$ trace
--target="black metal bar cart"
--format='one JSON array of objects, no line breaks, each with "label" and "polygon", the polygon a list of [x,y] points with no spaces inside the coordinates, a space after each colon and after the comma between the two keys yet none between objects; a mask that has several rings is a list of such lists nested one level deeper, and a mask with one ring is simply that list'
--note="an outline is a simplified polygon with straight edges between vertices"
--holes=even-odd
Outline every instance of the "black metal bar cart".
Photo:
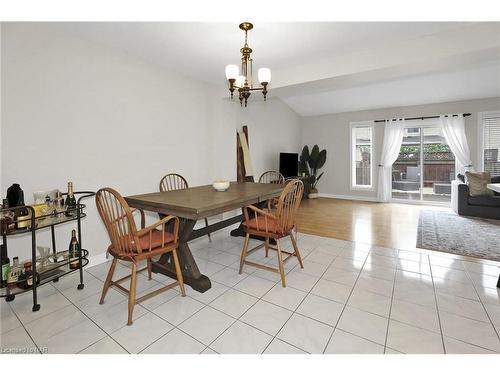
[{"label": "black metal bar cart", "polygon": [[[30,214],[30,218],[25,220],[29,220],[29,224],[24,228],[7,230],[7,228],[2,228],[2,244],[7,248],[7,237],[31,234],[31,259],[33,280],[32,285],[28,287],[25,285],[21,286],[21,282],[5,285],[0,288],[0,298],[4,298],[9,302],[15,299],[16,295],[32,291],[33,297],[33,311],[37,311],[41,308],[37,298],[37,288],[49,282],[57,282],[59,278],[74,272],[79,272],[79,283],[76,288],[80,290],[84,288],[83,269],[88,263],[88,250],[84,249],[82,243],[82,232],[81,219],[87,216],[84,210],[86,205],[81,203],[82,199],[91,197],[96,194],[91,191],[80,191],[73,194],[78,197],[76,207],[62,211],[42,214],[37,216],[35,210],[32,206],[19,206],[1,210],[2,212],[7,211],[12,212],[21,208],[26,208]],[[75,221],[77,225],[77,235],[80,248],[77,268],[70,267],[70,258],[68,249],[61,251],[57,251],[56,246],[55,226]],[[46,258],[37,257],[37,249],[36,232],[50,227],[52,245],[51,254],[47,254]],[[2,256],[0,253],[0,264],[2,264]],[[63,192],[63,196],[68,194]]]}]

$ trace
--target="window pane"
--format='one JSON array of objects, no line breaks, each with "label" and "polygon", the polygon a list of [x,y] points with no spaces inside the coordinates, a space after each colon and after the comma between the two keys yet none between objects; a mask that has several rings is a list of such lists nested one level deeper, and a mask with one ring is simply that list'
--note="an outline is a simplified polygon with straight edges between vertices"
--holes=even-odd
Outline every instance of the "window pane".
[{"label": "window pane", "polygon": [[354,131],[353,138],[354,142],[353,146],[354,148],[353,152],[354,166],[354,184],[360,186],[371,186],[371,164],[372,142],[372,127],[357,127],[352,130]]},{"label": "window pane", "polygon": [[484,143],[484,171],[490,172],[491,176],[500,176],[500,117],[491,116],[493,117],[483,119]]}]

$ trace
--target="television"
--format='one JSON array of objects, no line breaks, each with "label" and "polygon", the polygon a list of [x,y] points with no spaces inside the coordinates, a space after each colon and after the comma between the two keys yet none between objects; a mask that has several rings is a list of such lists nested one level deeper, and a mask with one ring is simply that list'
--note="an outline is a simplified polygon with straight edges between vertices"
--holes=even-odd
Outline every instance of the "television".
[{"label": "television", "polygon": [[294,177],[298,177],[298,153],[280,153],[279,171],[285,178]]}]

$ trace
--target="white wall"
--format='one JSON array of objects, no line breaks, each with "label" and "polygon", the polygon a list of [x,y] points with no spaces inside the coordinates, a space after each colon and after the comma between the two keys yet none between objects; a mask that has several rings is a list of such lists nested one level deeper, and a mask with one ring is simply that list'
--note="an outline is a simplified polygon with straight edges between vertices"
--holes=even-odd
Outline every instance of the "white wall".
[{"label": "white wall", "polygon": [[213,157],[213,176],[232,180],[236,180],[236,153],[235,149],[236,135],[236,129],[247,124],[249,131],[249,144],[253,167],[256,178],[262,173],[271,169],[277,170],[279,166],[279,152],[299,152],[300,138],[300,118],[285,104],[278,98],[268,99],[266,103],[260,98],[261,94],[255,93],[258,99],[250,100],[247,108],[241,108],[236,98],[234,102],[226,99],[222,100],[216,99],[217,104],[213,108],[213,120],[216,125],[212,128],[211,138]]},{"label": "white wall", "polygon": [[[378,195],[376,190],[368,192],[351,190],[350,185],[350,161],[349,138],[349,123],[357,121],[365,121],[398,117],[410,117],[429,116],[450,113],[472,113],[465,121],[467,136],[473,162],[476,166],[478,161],[477,116],[478,112],[500,109],[500,97],[483,99],[403,107],[351,112],[319,116],[301,117],[301,143],[310,145],[317,144],[322,148],[327,149],[328,156],[325,168],[325,174],[318,184],[319,193],[343,196],[352,196],[360,198],[373,199]],[[383,140],[383,123],[375,123],[374,143],[375,153],[374,166],[378,166]],[[374,167],[374,182],[376,188],[378,175],[378,168]]]},{"label": "white wall", "polygon": [[[185,176],[191,185],[206,184],[217,178],[235,178],[235,129],[244,122],[249,126],[251,151],[257,172],[277,167],[278,151],[297,151],[299,144],[299,117],[278,99],[265,103],[252,101],[245,110],[221,97],[222,89],[166,70],[131,57],[125,53],[78,38],[44,24],[14,24],[2,24],[2,91],[1,188],[3,197],[11,183],[18,182],[25,192],[26,202],[31,203],[33,191],[55,188],[65,190],[67,181],[73,181],[76,190],[96,190],[103,186],[112,186],[125,195],[156,191],[160,177],[169,172],[177,172]],[[109,242],[91,199],[87,201],[89,215],[84,224],[84,245],[95,255],[104,252]],[[29,248],[25,237],[9,246],[9,256],[28,257]],[[58,231],[58,248],[68,245],[71,225]],[[47,233],[41,233],[40,242],[49,245]]]}]

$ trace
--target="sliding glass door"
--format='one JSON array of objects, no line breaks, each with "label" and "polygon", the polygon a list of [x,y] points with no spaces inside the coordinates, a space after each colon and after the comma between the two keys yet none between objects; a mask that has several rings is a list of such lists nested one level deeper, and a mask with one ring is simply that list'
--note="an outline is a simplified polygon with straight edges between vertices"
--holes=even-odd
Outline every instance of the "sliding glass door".
[{"label": "sliding glass door", "polygon": [[444,136],[440,127],[436,126],[424,126],[405,129],[403,140],[398,158],[393,165],[392,174],[392,198],[398,200],[450,203],[451,198],[451,182],[454,178],[455,172],[455,159],[453,154],[446,143]]},{"label": "sliding glass door", "polygon": [[398,157],[392,168],[392,196],[394,199],[415,200],[421,200],[421,128],[406,128],[404,132],[402,145]]}]

